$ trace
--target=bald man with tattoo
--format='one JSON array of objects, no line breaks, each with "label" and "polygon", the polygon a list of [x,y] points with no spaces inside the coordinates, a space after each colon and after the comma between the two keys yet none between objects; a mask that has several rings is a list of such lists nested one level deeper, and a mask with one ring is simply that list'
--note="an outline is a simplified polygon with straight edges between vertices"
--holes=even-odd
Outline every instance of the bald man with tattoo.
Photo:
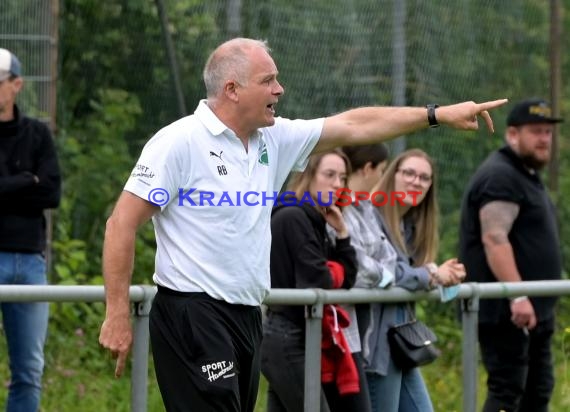
[{"label": "bald man with tattoo", "polygon": [[[541,180],[538,172],[550,161],[553,126],[563,120],[551,116],[550,106],[542,99],[529,99],[515,105],[507,118],[506,145],[489,156],[472,177],[463,198],[460,229],[460,257],[466,268],[468,281],[481,282],[513,282],[560,279],[562,270],[562,262],[555,208]],[[488,373],[486,401],[483,408],[483,412],[546,412],[554,385],[551,349],[551,340],[554,329],[554,307],[557,299],[550,297],[529,298],[524,296],[511,299],[485,299],[480,301],[479,324],[479,341],[483,363]]]}]

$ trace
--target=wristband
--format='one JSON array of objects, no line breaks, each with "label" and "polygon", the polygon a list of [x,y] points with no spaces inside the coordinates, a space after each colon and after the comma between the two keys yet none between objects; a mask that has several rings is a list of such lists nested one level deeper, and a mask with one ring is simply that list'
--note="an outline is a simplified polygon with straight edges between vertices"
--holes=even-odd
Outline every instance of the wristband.
[{"label": "wristband", "polygon": [[529,296],[518,296],[520,297],[516,297],[510,300],[511,304],[526,300],[530,299],[527,297]]},{"label": "wristband", "polygon": [[435,111],[435,109],[439,107],[439,105],[435,104],[429,104],[426,106],[427,110],[427,115],[428,121],[430,128],[435,128],[440,126],[436,118]]}]

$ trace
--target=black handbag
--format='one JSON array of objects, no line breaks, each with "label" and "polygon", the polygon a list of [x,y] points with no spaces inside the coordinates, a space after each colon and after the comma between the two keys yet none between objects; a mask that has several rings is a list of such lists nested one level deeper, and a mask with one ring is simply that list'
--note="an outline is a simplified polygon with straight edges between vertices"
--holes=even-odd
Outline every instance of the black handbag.
[{"label": "black handbag", "polygon": [[390,327],[388,331],[388,341],[390,346],[391,356],[396,366],[403,370],[421,366],[431,363],[439,357],[441,352],[435,345],[437,338],[433,331],[420,321],[413,318],[410,321]]}]

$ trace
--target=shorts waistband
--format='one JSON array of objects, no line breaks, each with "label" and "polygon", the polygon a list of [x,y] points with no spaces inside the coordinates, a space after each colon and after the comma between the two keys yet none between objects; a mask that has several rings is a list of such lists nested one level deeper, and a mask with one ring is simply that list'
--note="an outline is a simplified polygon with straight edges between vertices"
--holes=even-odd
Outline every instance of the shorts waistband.
[{"label": "shorts waistband", "polygon": [[190,297],[209,297],[208,293],[202,292],[185,292],[174,290],[171,289],[160,285],[157,285],[158,294],[159,293],[173,296]]}]

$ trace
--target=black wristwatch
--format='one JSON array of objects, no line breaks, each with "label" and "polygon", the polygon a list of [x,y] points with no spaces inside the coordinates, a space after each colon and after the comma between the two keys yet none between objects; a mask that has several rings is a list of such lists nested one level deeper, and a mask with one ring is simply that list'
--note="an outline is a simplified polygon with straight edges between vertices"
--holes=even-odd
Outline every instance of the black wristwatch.
[{"label": "black wristwatch", "polygon": [[427,110],[427,114],[429,125],[431,128],[435,128],[440,126],[436,118],[435,112],[436,111],[434,110],[440,106],[436,104],[429,104],[426,106]]}]

